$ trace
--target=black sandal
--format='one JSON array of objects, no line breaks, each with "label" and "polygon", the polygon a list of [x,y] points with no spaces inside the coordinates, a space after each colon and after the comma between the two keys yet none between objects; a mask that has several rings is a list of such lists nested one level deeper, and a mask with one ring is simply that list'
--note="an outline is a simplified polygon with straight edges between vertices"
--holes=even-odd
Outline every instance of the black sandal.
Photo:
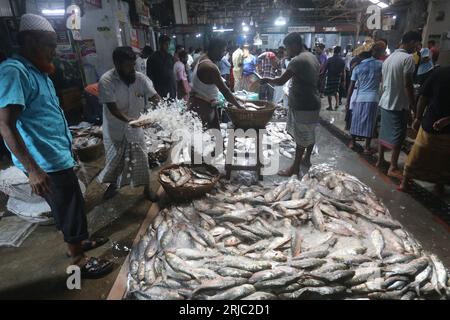
[{"label": "black sandal", "polygon": [[[94,249],[99,247],[103,245],[109,241],[109,239],[104,237],[99,237],[97,238],[93,238],[86,240],[82,242],[82,246],[83,252],[86,252]],[[67,257],[71,257],[70,253],[68,252],[66,253]]]},{"label": "black sandal", "polygon": [[114,264],[111,261],[92,257],[89,257],[85,265],[81,268],[81,277],[87,279],[95,279],[100,278],[110,273],[113,269]]}]

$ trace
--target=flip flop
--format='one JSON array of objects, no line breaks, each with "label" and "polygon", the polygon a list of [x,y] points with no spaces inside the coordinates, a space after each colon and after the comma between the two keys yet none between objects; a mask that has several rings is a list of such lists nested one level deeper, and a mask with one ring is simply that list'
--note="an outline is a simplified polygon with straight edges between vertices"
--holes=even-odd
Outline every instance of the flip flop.
[{"label": "flip flop", "polygon": [[[82,242],[82,246],[83,252],[86,252],[92,250],[101,246],[108,242],[109,240],[108,238],[100,237],[96,238],[94,238],[86,240],[87,241]],[[66,251],[66,256],[69,257],[71,257],[71,255],[67,252]],[[95,242],[95,245],[93,245],[93,242]]]},{"label": "flip flop", "polygon": [[97,279],[102,277],[110,273],[113,269],[114,264],[111,261],[92,257],[91,257],[89,258],[88,258],[87,262],[84,266],[80,268],[81,270],[81,277],[87,279]]}]

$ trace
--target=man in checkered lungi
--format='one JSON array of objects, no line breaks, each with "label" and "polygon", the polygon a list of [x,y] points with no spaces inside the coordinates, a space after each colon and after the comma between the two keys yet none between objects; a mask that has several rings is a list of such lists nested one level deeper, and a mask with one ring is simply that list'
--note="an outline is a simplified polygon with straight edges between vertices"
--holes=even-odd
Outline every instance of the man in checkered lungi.
[{"label": "man in checkered lungi", "polygon": [[150,201],[157,201],[156,195],[151,192],[149,186],[149,172],[148,159],[143,129],[129,126],[129,122],[138,118],[147,105],[148,99],[156,103],[161,99],[156,92],[150,79],[140,72],[136,72],[134,68],[136,57],[131,47],[117,47],[112,54],[115,68],[108,71],[102,76],[99,82],[99,101],[104,104],[103,113],[103,132],[105,151],[105,167],[97,179],[102,183],[110,183],[104,195],[105,200],[113,197],[118,189],[126,185],[131,185],[132,187],[145,186],[144,193]]}]

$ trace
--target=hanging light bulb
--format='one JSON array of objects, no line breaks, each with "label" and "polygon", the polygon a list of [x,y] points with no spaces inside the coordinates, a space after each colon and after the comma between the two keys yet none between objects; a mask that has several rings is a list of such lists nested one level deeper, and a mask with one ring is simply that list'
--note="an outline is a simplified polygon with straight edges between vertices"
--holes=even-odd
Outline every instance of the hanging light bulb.
[{"label": "hanging light bulb", "polygon": [[287,21],[286,23],[286,18],[282,16],[282,11],[280,11],[280,13],[278,17],[276,19],[274,24],[276,25],[274,26],[282,26],[286,25]]},{"label": "hanging light bulb", "polygon": [[217,29],[216,23],[215,22],[212,29],[215,30]]},{"label": "hanging light bulb", "polygon": [[254,24],[252,17],[251,16],[250,25],[251,26],[255,25]]}]

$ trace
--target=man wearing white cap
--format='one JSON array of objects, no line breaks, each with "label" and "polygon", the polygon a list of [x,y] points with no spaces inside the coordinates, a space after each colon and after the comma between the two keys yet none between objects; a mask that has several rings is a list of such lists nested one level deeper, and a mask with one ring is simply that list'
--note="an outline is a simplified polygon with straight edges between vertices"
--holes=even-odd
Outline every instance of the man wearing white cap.
[{"label": "man wearing white cap", "polygon": [[55,54],[56,42],[56,34],[49,21],[39,15],[25,14],[21,19],[18,41],[21,53],[5,61],[0,66],[0,133],[12,155],[14,164],[28,175],[33,192],[45,198],[51,208],[57,227],[63,234],[74,264],[80,266],[82,276],[88,278],[100,277],[112,271],[114,265],[106,260],[86,257],[83,252],[105,243],[107,239],[89,240],[86,216],[84,209],[84,200],[73,168],[75,164],[71,150],[72,138],[63,112],[59,105],[53,84],[47,75],[54,72],[55,68],[52,62]]}]

